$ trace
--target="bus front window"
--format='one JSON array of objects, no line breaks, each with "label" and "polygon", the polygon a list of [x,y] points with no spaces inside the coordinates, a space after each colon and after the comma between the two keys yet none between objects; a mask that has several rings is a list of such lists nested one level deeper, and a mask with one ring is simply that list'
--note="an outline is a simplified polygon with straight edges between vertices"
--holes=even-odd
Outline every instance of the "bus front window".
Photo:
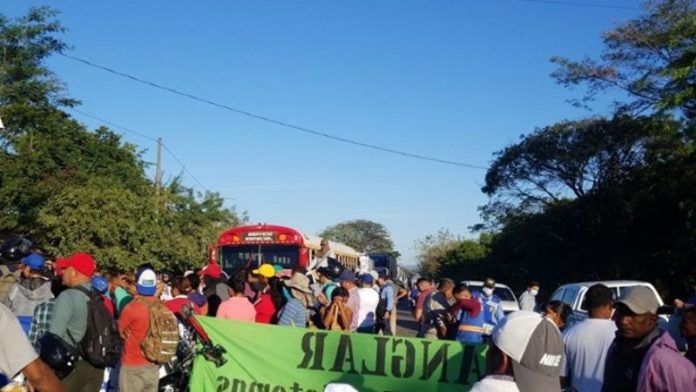
[{"label": "bus front window", "polygon": [[220,265],[226,272],[247,266],[256,267],[262,263],[267,263],[275,265],[280,265],[286,269],[290,269],[298,265],[299,255],[299,247],[291,245],[241,245],[237,246],[224,246],[220,248]]}]

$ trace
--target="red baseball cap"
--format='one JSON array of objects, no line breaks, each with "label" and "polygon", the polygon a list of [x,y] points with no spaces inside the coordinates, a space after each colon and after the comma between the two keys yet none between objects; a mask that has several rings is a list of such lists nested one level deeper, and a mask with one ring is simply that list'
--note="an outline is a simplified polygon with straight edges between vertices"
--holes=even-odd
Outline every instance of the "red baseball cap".
[{"label": "red baseball cap", "polygon": [[212,278],[219,278],[222,274],[222,270],[220,266],[216,263],[209,263],[207,266],[200,271],[200,275],[204,276],[208,276]]},{"label": "red baseball cap", "polygon": [[78,252],[67,258],[63,259],[58,259],[56,263],[56,269],[61,271],[70,267],[74,268],[78,272],[83,275],[90,277],[93,275],[96,269],[96,263],[92,256],[86,253]]}]

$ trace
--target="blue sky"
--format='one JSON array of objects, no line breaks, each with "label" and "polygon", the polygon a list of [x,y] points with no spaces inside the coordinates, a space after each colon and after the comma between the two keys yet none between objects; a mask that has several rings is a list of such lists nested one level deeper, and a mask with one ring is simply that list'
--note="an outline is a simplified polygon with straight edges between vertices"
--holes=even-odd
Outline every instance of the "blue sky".
[{"label": "blue sky", "polygon": [[[62,38],[73,47],[72,55],[243,110],[331,134],[404,151],[483,166],[491,163],[494,152],[541,126],[598,113],[573,108],[564,101],[580,94],[556,85],[549,75],[555,69],[548,59],[554,55],[578,58],[597,55],[602,47],[601,32],[638,14],[635,10],[584,7],[517,0],[382,1],[99,1],[9,2],[1,12],[10,17],[23,15],[29,5],[50,4],[61,11],[60,19],[68,31]],[[82,101],[80,110],[155,138],[159,136],[207,189],[220,192],[231,206],[248,211],[251,221],[289,225],[313,234],[340,221],[362,218],[385,224],[407,264],[415,264],[414,241],[443,227],[467,238],[469,226],[479,221],[477,208],[487,202],[480,190],[486,171],[416,160],[339,143],[245,117],[130,81],[56,55],[47,63],[67,85],[69,95]],[[145,158],[154,163],[155,145],[152,141],[116,128],[126,140],[146,149]],[[164,155],[165,179],[181,173],[181,167],[172,157]],[[639,0],[586,0],[593,4],[638,7]],[[79,113],[73,115],[92,128],[102,124]],[[202,189],[189,175],[184,176],[186,184]]]}]

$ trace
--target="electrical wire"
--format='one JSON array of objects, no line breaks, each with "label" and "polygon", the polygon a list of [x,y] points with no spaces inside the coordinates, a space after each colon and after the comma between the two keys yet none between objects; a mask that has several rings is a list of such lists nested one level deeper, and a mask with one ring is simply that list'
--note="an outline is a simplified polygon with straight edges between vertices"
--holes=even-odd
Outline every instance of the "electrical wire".
[{"label": "electrical wire", "polygon": [[166,144],[162,143],[162,145],[166,152],[168,152],[173,159],[180,164],[183,170],[202,188],[207,192],[211,192],[210,191],[188,168],[171,150]]},{"label": "electrical wire", "polygon": [[111,122],[102,118],[93,115],[76,108],[72,107],[67,109],[67,110],[78,113],[85,116],[97,121],[102,122],[115,128],[117,128],[129,133],[139,136],[154,142],[158,141],[157,139],[147,135],[128,128]]},{"label": "electrical wire", "polygon": [[157,89],[165,91],[232,112],[262,121],[315,136],[361,147],[411,158],[473,169],[487,170],[488,168],[483,166],[460,162],[407,152],[351,139],[311,129],[261,115],[256,114],[248,111],[239,109],[188,93],[150,81],[103,66],[75,56],[60,52],[59,54],[67,58],[85,65],[108,72]]},{"label": "electrical wire", "polygon": [[[207,192],[211,192],[209,188],[204,185],[188,168],[186,164],[180,159],[174,153],[164,142],[145,134],[115,123],[75,108],[70,108],[67,110],[72,111],[93,119],[104,123],[112,127],[144,138],[154,142],[159,142],[167,153],[181,166],[182,170],[190,176],[201,188]],[[234,199],[232,198],[222,198],[225,199]]]}]

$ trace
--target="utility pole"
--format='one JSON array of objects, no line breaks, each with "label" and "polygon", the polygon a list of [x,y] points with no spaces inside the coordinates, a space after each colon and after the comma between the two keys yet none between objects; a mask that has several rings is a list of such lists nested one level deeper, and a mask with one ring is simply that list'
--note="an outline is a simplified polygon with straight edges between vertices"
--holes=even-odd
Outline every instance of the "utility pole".
[{"label": "utility pole", "polygon": [[161,186],[162,178],[161,162],[162,148],[162,139],[161,137],[157,139],[157,156],[156,167],[155,180],[156,194],[159,195]]}]

